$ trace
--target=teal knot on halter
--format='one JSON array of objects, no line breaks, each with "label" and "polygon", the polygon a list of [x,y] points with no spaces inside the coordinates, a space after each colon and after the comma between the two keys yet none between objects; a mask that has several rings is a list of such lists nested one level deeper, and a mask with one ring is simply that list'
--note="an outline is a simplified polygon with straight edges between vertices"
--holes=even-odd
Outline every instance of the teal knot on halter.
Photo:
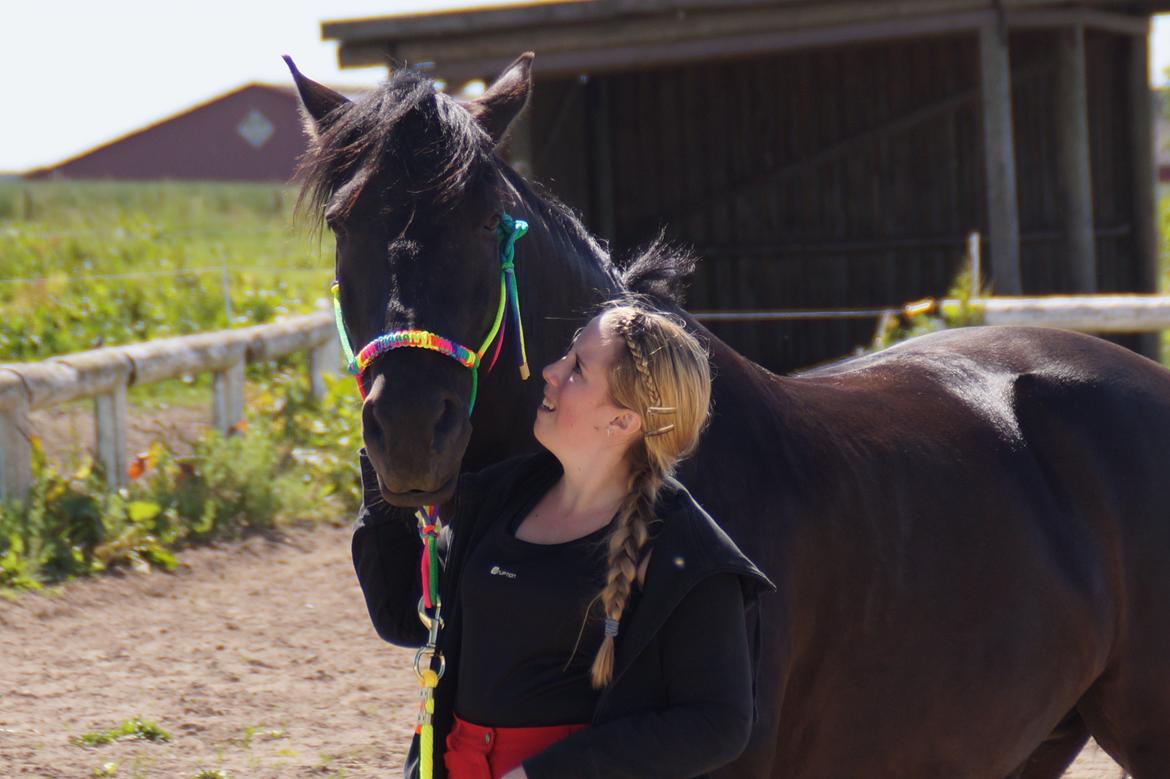
[{"label": "teal knot on halter", "polygon": [[394,349],[406,347],[422,348],[445,354],[471,370],[472,382],[469,405],[469,416],[473,410],[477,399],[478,385],[478,369],[488,348],[493,341],[498,341],[487,370],[491,371],[499,355],[506,326],[504,314],[508,311],[516,336],[518,368],[522,380],[527,380],[530,374],[527,361],[515,273],[515,243],[528,232],[528,223],[502,213],[497,231],[500,265],[500,298],[494,322],[480,349],[476,351],[429,331],[414,329],[398,329],[376,337],[355,355],[347,337],[339,297],[339,285],[335,280],[331,287],[335,321],[348,372],[355,376],[360,395],[364,401],[366,392],[362,377],[366,369],[380,356]]}]

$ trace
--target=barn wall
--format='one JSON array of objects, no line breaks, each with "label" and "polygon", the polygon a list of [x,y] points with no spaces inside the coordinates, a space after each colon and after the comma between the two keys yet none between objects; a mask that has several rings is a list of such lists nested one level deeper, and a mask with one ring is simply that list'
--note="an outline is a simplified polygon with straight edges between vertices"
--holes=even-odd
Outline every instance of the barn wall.
[{"label": "barn wall", "polygon": [[[536,164],[537,176],[581,212],[592,228],[602,223],[597,189],[612,190],[613,244],[619,255],[647,242],[663,226],[672,239],[693,245],[702,258],[689,294],[689,309],[818,308],[889,306],[945,293],[960,268],[966,232],[986,229],[977,39],[971,34],[777,54],[761,58],[688,65],[539,85],[535,100],[534,133],[551,150]],[[1011,44],[1024,292],[1063,292],[1071,283],[1064,263],[1053,104],[1055,36],[1049,31],[1013,33]],[[1137,276],[1132,234],[1126,103],[1126,38],[1090,32],[1087,41],[1092,162],[1101,291],[1135,289]],[[744,354],[774,370],[788,370],[835,358],[870,340],[875,320],[710,325],[713,331]],[[611,182],[598,173],[593,110],[607,91],[611,116],[603,140],[612,146]]]}]

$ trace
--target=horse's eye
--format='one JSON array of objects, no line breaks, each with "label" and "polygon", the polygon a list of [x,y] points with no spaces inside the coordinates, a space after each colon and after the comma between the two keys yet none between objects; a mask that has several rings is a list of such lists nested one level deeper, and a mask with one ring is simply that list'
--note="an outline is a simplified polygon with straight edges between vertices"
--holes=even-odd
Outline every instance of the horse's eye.
[{"label": "horse's eye", "polygon": [[484,227],[484,229],[493,232],[497,230],[500,222],[500,214],[497,213],[493,215],[489,221]]}]

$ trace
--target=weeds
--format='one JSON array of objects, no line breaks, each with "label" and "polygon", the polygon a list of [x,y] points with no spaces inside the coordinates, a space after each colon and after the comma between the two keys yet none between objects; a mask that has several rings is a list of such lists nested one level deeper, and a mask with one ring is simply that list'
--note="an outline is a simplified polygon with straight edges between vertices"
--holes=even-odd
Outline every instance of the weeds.
[{"label": "weeds", "polygon": [[195,443],[190,454],[178,455],[169,442],[157,442],[130,466],[130,486],[111,492],[99,465],[88,455],[65,469],[49,463],[39,442],[33,440],[33,487],[24,501],[0,505],[0,588],[37,589],[43,584],[120,567],[171,570],[176,566],[175,551],[193,543],[237,538],[287,522],[337,517],[356,508],[360,499],[354,456],[360,436],[360,409],[349,380],[326,376],[328,393],[321,402],[309,396],[302,369],[280,370],[250,405],[243,431],[227,436],[209,428]]},{"label": "weeds", "polygon": [[[101,732],[89,732],[74,738],[73,742],[78,745],[94,747],[124,740],[143,740],[157,743],[168,742],[172,739],[170,734],[152,721],[134,717],[107,731]],[[116,764],[105,764],[108,766],[112,765],[116,772]]]}]

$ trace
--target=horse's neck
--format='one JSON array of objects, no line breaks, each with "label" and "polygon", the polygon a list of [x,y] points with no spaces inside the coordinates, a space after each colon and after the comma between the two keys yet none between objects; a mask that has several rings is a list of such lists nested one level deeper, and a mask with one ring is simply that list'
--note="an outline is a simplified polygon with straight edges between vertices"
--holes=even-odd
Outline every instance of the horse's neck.
[{"label": "horse's neck", "polygon": [[513,334],[508,331],[499,362],[490,376],[485,377],[474,423],[474,432],[465,457],[465,468],[475,470],[519,452],[530,451],[536,446],[531,430],[536,409],[543,391],[542,367],[562,355],[577,328],[583,326],[598,303],[616,293],[622,284],[604,249],[565,214],[543,201],[513,173],[509,178],[523,200],[514,215],[530,222],[528,234],[516,244],[516,277],[525,330],[526,350],[531,377],[525,382],[519,381],[511,364],[515,362]]}]

